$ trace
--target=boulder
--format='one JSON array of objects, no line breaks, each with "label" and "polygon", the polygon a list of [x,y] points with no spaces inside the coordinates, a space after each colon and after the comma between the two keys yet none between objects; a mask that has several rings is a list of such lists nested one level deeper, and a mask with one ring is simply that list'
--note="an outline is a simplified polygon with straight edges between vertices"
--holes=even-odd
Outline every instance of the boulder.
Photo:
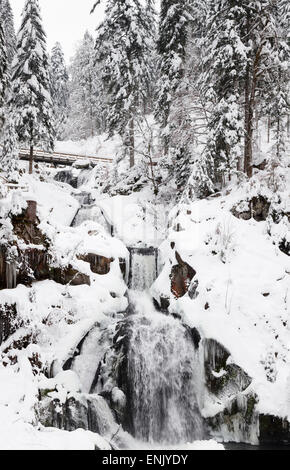
[{"label": "boulder", "polygon": [[231,353],[222,345],[215,340],[211,339],[206,339],[203,341],[204,353],[204,362],[206,386],[211,393],[217,397],[221,397],[234,395],[247,389],[250,384],[251,384],[252,380],[244,370],[237,365],[232,363],[227,363]]},{"label": "boulder", "polygon": [[177,299],[178,298],[183,297],[188,291],[192,280],[196,274],[196,271],[189,265],[181,259],[180,255],[176,251],[176,259],[178,264],[173,266],[172,268],[170,277],[171,281],[171,291]]},{"label": "boulder", "polygon": [[114,258],[106,258],[106,257],[90,253],[83,255],[78,255],[77,258],[90,264],[91,271],[96,274],[103,275],[107,275],[110,271],[110,266],[111,264],[114,260]]},{"label": "boulder", "polygon": [[68,184],[74,188],[76,189],[78,185],[78,177],[76,176],[75,175],[71,169],[69,170],[63,170],[59,172],[55,175],[54,180],[60,182]]},{"label": "boulder", "polygon": [[249,201],[241,201],[240,203],[233,207],[231,211],[234,216],[240,219],[247,220],[253,219],[259,222],[264,221],[268,218],[271,204],[265,197],[260,195],[261,196],[254,197]]},{"label": "boulder", "polygon": [[51,268],[49,278],[60,284],[65,285],[69,284],[72,286],[87,285],[91,285],[90,277],[87,275],[78,271],[70,265],[66,267],[61,267]]}]

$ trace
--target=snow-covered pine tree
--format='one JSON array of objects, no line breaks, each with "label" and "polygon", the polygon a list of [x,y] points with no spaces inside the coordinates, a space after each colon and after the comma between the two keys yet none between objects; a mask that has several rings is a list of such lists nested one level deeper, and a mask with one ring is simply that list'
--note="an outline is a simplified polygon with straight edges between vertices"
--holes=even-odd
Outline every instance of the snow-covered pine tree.
[{"label": "snow-covered pine tree", "polygon": [[[266,104],[265,111],[267,113],[274,128],[274,152],[278,162],[286,151],[286,126],[287,118],[289,113],[290,105],[288,101],[289,93],[289,56],[290,48],[287,42],[289,32],[286,23],[289,27],[290,11],[289,1],[286,3],[282,2],[278,4],[274,3],[272,7],[272,21],[271,34],[269,34],[267,49],[271,49],[272,53],[268,55],[268,59],[266,63],[263,82],[264,88],[263,100]],[[288,16],[288,22],[284,22]]]},{"label": "snow-covered pine tree", "polygon": [[50,64],[50,72],[51,94],[53,105],[54,117],[55,121],[56,137],[57,139],[62,140],[66,121],[68,116],[68,98],[69,100],[68,83],[69,79],[65,63],[64,56],[61,45],[58,41],[52,49]]},{"label": "snow-covered pine tree", "polygon": [[103,72],[102,79],[108,95],[107,110],[107,127],[110,135],[116,132],[122,136],[125,146],[129,151],[131,168],[135,165],[135,128],[136,120],[141,120],[151,78],[151,56],[153,48],[154,18],[151,8],[144,7],[140,0],[106,0],[105,18],[97,30],[96,51],[97,61],[102,64]]},{"label": "snow-covered pine tree", "polygon": [[201,76],[200,83],[205,97],[211,106],[211,113],[208,125],[207,152],[207,159],[212,162],[212,178],[215,183],[222,184],[226,174],[230,177],[231,171],[236,171],[240,163],[242,155],[242,140],[244,133],[244,126],[242,110],[240,105],[241,85],[247,62],[247,51],[240,37],[240,27],[245,11],[239,0],[210,0],[206,24],[206,34],[203,44],[204,51],[203,62],[203,68],[206,72]]},{"label": "snow-covered pine tree", "polygon": [[174,182],[175,188],[174,193],[178,199],[185,189],[192,171],[193,165],[200,157],[199,141],[205,127],[205,117],[204,108],[201,102],[200,91],[197,85],[197,80],[200,73],[200,40],[204,23],[204,19],[207,8],[207,2],[196,0],[185,2],[179,2],[170,0],[172,2],[164,1],[161,5],[161,20],[159,28],[159,38],[158,47],[161,75],[158,82],[157,99],[155,115],[160,124],[164,155],[161,161],[161,166],[168,175],[164,180]]},{"label": "snow-covered pine tree", "polygon": [[244,127],[245,136],[244,151],[244,171],[250,178],[253,173],[253,151],[254,129],[254,122],[257,100],[258,97],[262,107],[267,96],[267,91],[268,85],[265,76],[272,67],[275,54],[275,40],[278,36],[278,24],[275,18],[278,4],[275,0],[253,0],[249,1],[243,0],[242,2],[245,13],[241,25],[241,34],[243,38],[243,43],[247,50],[247,64],[245,68],[244,79],[244,116],[245,120]]},{"label": "snow-covered pine tree", "polygon": [[29,173],[33,172],[34,150],[35,146],[39,145],[47,151],[52,151],[54,144],[54,131],[52,105],[48,66],[48,57],[46,47],[46,36],[43,29],[38,0],[26,0],[22,16],[22,22],[17,40],[17,53],[12,66],[12,82],[11,97],[9,103],[13,110],[15,115],[15,127],[20,143],[28,145],[30,149],[30,156]]},{"label": "snow-covered pine tree", "polygon": [[5,96],[7,87],[8,79],[8,63],[7,56],[6,43],[4,34],[4,30],[1,21],[0,24],[0,132],[4,122],[4,110]]},{"label": "snow-covered pine tree", "polygon": [[189,17],[188,12],[188,0],[161,0],[160,18],[159,25],[159,32],[157,44],[157,48],[159,59],[159,66],[160,74],[157,89],[157,96],[155,114],[156,118],[160,125],[162,132],[163,145],[165,156],[169,150],[170,130],[168,123],[171,105],[175,94],[184,76],[186,47],[187,42]]},{"label": "snow-covered pine tree", "polygon": [[6,116],[3,132],[3,137],[2,154],[0,160],[0,169],[5,172],[7,179],[10,180],[17,181],[17,175],[16,171],[18,166],[19,151],[18,138],[15,129],[14,121],[14,117],[12,112],[7,111],[7,118]]},{"label": "snow-covered pine tree", "polygon": [[104,98],[101,85],[100,74],[98,67],[95,63],[94,39],[90,33],[86,32],[74,56],[70,67],[69,98],[69,117],[66,128],[66,134],[71,136],[75,139],[86,139],[104,131]]},{"label": "snow-covered pine tree", "polygon": [[0,13],[1,21],[3,28],[5,32],[5,36],[7,52],[8,63],[11,64],[15,54],[16,50],[16,38],[14,24],[14,18],[11,6],[9,0],[0,0]]}]

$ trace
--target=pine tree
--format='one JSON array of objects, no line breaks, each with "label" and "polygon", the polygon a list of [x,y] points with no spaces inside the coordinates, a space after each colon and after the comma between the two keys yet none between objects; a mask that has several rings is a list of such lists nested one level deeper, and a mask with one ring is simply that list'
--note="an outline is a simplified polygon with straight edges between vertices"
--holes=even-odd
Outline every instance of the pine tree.
[{"label": "pine tree", "polygon": [[163,150],[163,157],[161,161],[161,166],[168,173],[165,182],[169,181],[174,182],[174,188],[175,197],[179,198],[186,187],[191,174],[193,165],[199,157],[199,140],[205,126],[204,122],[205,114],[200,98],[200,92],[196,85],[199,72],[200,39],[207,5],[199,0],[181,1],[164,0],[161,4],[161,16],[159,30],[158,50],[160,75],[156,92],[157,100],[155,111],[155,116],[160,125]]},{"label": "pine tree", "polygon": [[52,51],[50,63],[50,73],[51,93],[55,122],[56,136],[60,141],[63,137],[65,125],[68,115],[68,99],[69,101],[68,82],[69,79],[65,63],[64,55],[60,44],[58,41],[53,48]]},{"label": "pine tree", "polygon": [[288,1],[287,6],[281,2],[281,4],[273,4],[272,15],[272,33],[269,37],[269,43],[268,48],[271,48],[272,52],[268,58],[266,70],[264,74],[264,79],[263,83],[265,92],[264,100],[266,104],[264,108],[274,126],[274,139],[275,143],[274,148],[277,160],[280,160],[286,149],[286,123],[289,110],[288,95],[289,97],[289,54],[290,48],[287,42],[287,38],[288,30],[284,19],[288,17],[288,24],[289,26],[290,8]]},{"label": "pine tree", "polygon": [[167,154],[169,150],[170,130],[168,126],[171,105],[180,83],[184,76],[185,66],[185,59],[188,31],[189,16],[188,9],[188,1],[180,0],[161,0],[159,35],[157,45],[157,50],[159,57],[159,63],[160,75],[157,90],[157,98],[155,115],[161,127],[164,144],[164,153]]},{"label": "pine tree", "polygon": [[208,127],[207,152],[207,157],[212,163],[212,179],[216,182],[222,183],[226,173],[230,176],[231,172],[236,170],[240,163],[241,157],[242,140],[244,133],[243,116],[240,104],[241,88],[241,82],[247,62],[247,51],[240,37],[240,25],[245,12],[239,0],[212,0],[209,6],[209,11],[206,24],[206,36],[203,43],[204,50],[208,51],[203,58],[203,66],[205,73],[201,76],[200,85],[207,100],[211,105],[211,114]]},{"label": "pine tree", "polygon": [[7,52],[8,63],[11,64],[15,54],[16,50],[16,38],[14,24],[14,18],[11,6],[9,0],[0,0],[0,16],[2,25],[5,32],[5,38],[6,42]]},{"label": "pine tree", "polygon": [[244,44],[247,49],[247,64],[245,68],[244,79],[244,118],[245,122],[244,127],[245,136],[244,149],[244,171],[250,178],[253,173],[253,150],[254,128],[254,120],[257,102],[258,97],[261,102],[262,107],[267,95],[266,75],[273,64],[273,56],[275,49],[275,38],[278,32],[277,29],[278,25],[276,20],[277,4],[276,0],[252,0],[248,2],[243,0],[243,7],[245,12],[243,22],[241,22],[241,26]]},{"label": "pine tree", "polygon": [[15,125],[20,143],[28,144],[30,148],[30,156],[29,173],[33,172],[34,147],[39,144],[48,151],[52,151],[54,144],[54,129],[53,122],[52,103],[50,93],[50,85],[48,67],[48,57],[46,49],[46,37],[42,25],[38,0],[26,0],[25,6],[23,11],[22,22],[18,36],[17,45],[17,54],[16,59],[13,63],[12,76],[12,86],[10,104],[14,111],[15,115]]},{"label": "pine tree", "polygon": [[[267,102],[274,104],[274,100],[268,96],[272,88],[281,107],[281,97],[280,90],[282,77],[281,73],[282,67],[281,43],[278,32],[277,12],[279,5],[275,0],[209,0],[209,5],[204,42],[203,46],[204,54],[202,65],[204,72],[200,80],[201,86],[205,82],[204,93],[205,98],[211,105],[211,110],[209,122],[209,132],[207,149],[208,155],[212,160],[213,180],[222,183],[226,173],[230,174],[238,166],[251,178],[253,171],[253,147],[255,135],[255,123],[259,118],[259,109],[264,110]],[[242,145],[245,149],[241,156]],[[274,113],[278,113],[277,106]]]},{"label": "pine tree", "polygon": [[135,128],[136,120],[142,119],[145,104],[152,73],[150,57],[153,48],[154,18],[152,14],[152,8],[144,8],[139,0],[107,0],[104,20],[98,28],[98,34],[96,44],[96,53],[97,61],[103,66],[103,74],[102,79],[108,96],[107,111],[107,125],[110,136],[116,131],[121,135],[130,155],[130,167],[135,166]]},{"label": "pine tree", "polygon": [[66,129],[66,134],[71,136],[75,139],[86,139],[104,131],[104,103],[105,99],[100,78],[100,71],[95,62],[94,38],[87,31],[73,58],[70,68],[70,73],[71,79],[69,85],[69,117]]},{"label": "pine tree", "polygon": [[8,64],[7,55],[6,44],[3,27],[0,22],[0,132],[4,122],[4,109],[5,97],[8,81]]},{"label": "pine tree", "polygon": [[15,129],[14,121],[14,117],[12,112],[7,111],[8,116],[5,120],[5,123],[3,131],[3,140],[2,153],[1,157],[0,162],[1,171],[5,172],[9,180],[13,179],[14,181],[17,180],[17,174],[19,153],[18,138]]}]

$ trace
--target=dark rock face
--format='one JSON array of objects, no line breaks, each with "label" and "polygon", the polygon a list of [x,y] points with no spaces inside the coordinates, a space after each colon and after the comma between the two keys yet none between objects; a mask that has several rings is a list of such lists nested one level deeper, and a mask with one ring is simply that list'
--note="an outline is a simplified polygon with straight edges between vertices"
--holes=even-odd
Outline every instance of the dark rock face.
[{"label": "dark rock face", "polygon": [[20,249],[16,246],[14,246],[14,260],[11,259],[9,248],[2,246],[0,250],[0,289],[14,289],[18,284],[22,284],[28,286],[35,280],[44,280],[50,278],[50,269],[49,267],[50,257],[45,249],[29,248]]},{"label": "dark rock face", "polygon": [[219,343],[212,339],[206,339],[204,342],[204,359],[205,371],[206,385],[209,391],[217,397],[224,396],[229,396],[246,390],[253,380],[247,375],[245,371],[235,364],[227,364],[228,359],[230,356],[230,352]]},{"label": "dark rock face", "polygon": [[251,202],[252,206],[252,208],[253,218],[257,221],[265,221],[269,215],[269,211],[271,203],[265,198],[262,196],[258,196],[260,197],[254,197]]},{"label": "dark rock face", "polygon": [[269,214],[271,204],[266,198],[262,196],[252,198],[248,203],[247,201],[248,209],[241,211],[236,205],[232,210],[232,214],[236,217],[240,219],[246,220],[250,220],[252,218],[257,221],[265,221]]},{"label": "dark rock face", "polygon": [[[125,320],[121,321],[117,324],[115,334],[111,341],[111,346],[108,350],[103,359],[98,365],[93,383],[91,387],[90,393],[96,393],[97,390],[101,390],[100,394],[107,400],[114,412],[117,422],[121,424],[126,431],[131,432],[133,431],[133,423],[131,399],[132,396],[131,383],[128,379],[129,375],[128,355],[130,340],[132,333],[132,322],[129,315]],[[122,391],[126,397],[126,404],[120,409],[114,402],[112,396],[112,392],[104,392],[102,391],[105,385],[108,380]]]},{"label": "dark rock face", "polygon": [[279,249],[285,254],[289,256],[290,256],[290,243],[284,238],[280,241],[279,245]]},{"label": "dark rock face", "polygon": [[54,427],[62,430],[71,431],[82,429],[94,432],[104,436],[110,434],[113,421],[113,417],[105,400],[101,397],[97,395],[91,395],[77,394],[73,397],[69,397],[63,404],[57,399],[50,398],[47,394],[53,391],[41,391],[39,398],[38,416],[42,425],[46,427]]},{"label": "dark rock face", "polygon": [[260,441],[261,444],[285,444],[290,445],[290,422],[285,419],[270,415],[265,415],[263,414],[259,416]]},{"label": "dark rock face", "polygon": [[[105,275],[109,273],[111,268],[111,263],[114,262],[114,258],[106,258],[106,257],[90,253],[83,255],[78,255],[77,258],[90,264],[90,268],[93,273],[101,275]],[[124,280],[126,277],[126,260],[122,258],[119,258],[119,263],[121,272],[122,272]]]},{"label": "dark rock face", "polygon": [[90,265],[91,271],[96,274],[103,275],[107,275],[110,271],[110,266],[111,264],[114,260],[114,258],[108,258],[94,254],[89,253],[87,254],[78,256],[78,259],[89,263]]},{"label": "dark rock face", "polygon": [[207,419],[209,433],[214,437],[221,439],[226,435],[228,439],[238,442],[253,443],[253,439],[258,444],[258,413],[256,412],[257,396],[247,391],[252,380],[244,370],[239,366],[228,361],[230,357],[230,353],[223,345],[212,339],[203,340],[204,354],[204,365],[206,386],[211,395],[215,398],[217,402],[224,403],[224,407],[223,411],[218,413],[214,416]]},{"label": "dark rock face", "polygon": [[49,279],[53,280],[58,283],[64,285],[70,284],[72,286],[87,285],[91,284],[89,276],[85,274],[80,272],[70,265],[64,268],[51,268]]},{"label": "dark rock face", "polygon": [[78,177],[73,175],[73,171],[71,170],[62,170],[56,174],[54,178],[55,180],[56,181],[68,184],[74,188],[76,189],[78,185]]},{"label": "dark rock face", "polygon": [[191,336],[196,350],[197,348],[198,350],[201,339],[201,336],[199,332],[196,328],[191,328],[190,331]]},{"label": "dark rock face", "polygon": [[223,439],[225,431],[226,429],[227,438],[232,440],[232,441],[249,443],[253,444],[253,439],[255,439],[258,445],[258,430],[259,426],[257,413],[254,411],[257,403],[257,397],[251,393],[247,395],[241,395],[230,400],[230,401],[224,410],[213,417],[207,418],[207,423],[210,434],[216,438]]},{"label": "dark rock face", "polygon": [[[47,253],[48,241],[45,235],[38,228],[39,221],[36,215],[36,210],[37,206],[35,201],[28,201],[27,209],[20,214],[11,218],[14,234],[28,246],[19,248],[19,245],[2,245],[0,248],[0,289],[11,288],[15,288],[20,282],[28,286],[32,280],[42,280],[48,278],[49,267],[48,269],[49,257]],[[35,247],[31,248],[30,244],[39,245],[39,248]]]},{"label": "dark rock face", "polygon": [[45,235],[40,231],[38,227],[39,221],[36,215],[36,201],[28,201],[28,205],[26,210],[22,214],[15,216],[13,216],[11,220],[13,227],[14,234],[20,239],[24,241],[27,244],[41,245],[47,248],[48,244],[48,241]]},{"label": "dark rock face", "polygon": [[178,298],[183,297],[188,291],[190,284],[192,280],[196,274],[196,271],[190,266],[181,259],[180,255],[176,251],[176,259],[178,264],[172,267],[171,274],[171,291],[177,299]]},{"label": "dark rock face", "polygon": [[19,318],[17,313],[16,304],[9,305],[5,304],[0,306],[0,345],[10,337],[11,335],[15,333],[17,329],[21,326],[21,322]]},{"label": "dark rock face", "polygon": [[[29,287],[33,281],[39,281],[49,279],[64,285],[69,283],[74,286],[84,284],[90,285],[90,280],[89,276],[79,272],[70,265],[66,267],[51,267],[51,256],[48,252],[49,242],[46,237],[38,228],[39,221],[36,215],[37,206],[35,201],[28,201],[27,209],[20,215],[13,216],[11,220],[14,234],[28,246],[20,247],[16,244],[10,246],[6,245],[0,245],[0,289],[14,289],[19,283]],[[30,245],[35,245],[32,249]]]}]

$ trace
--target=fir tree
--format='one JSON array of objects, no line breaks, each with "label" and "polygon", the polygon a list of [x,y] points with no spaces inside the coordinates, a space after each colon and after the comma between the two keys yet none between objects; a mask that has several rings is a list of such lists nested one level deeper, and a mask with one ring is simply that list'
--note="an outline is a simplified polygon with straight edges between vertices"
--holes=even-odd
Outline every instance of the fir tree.
[{"label": "fir tree", "polygon": [[14,24],[14,18],[11,6],[9,0],[0,0],[0,15],[1,21],[5,34],[7,53],[8,63],[11,64],[15,54],[16,50],[16,38]]},{"label": "fir tree", "polygon": [[157,98],[155,115],[161,127],[164,144],[164,153],[167,154],[169,149],[169,142],[170,130],[168,123],[171,105],[180,83],[184,76],[186,47],[188,32],[188,1],[180,0],[162,0],[160,14],[159,35],[157,43],[157,50],[159,57],[159,63],[160,75],[157,90]]},{"label": "fir tree", "polygon": [[15,113],[15,125],[19,140],[19,142],[29,145],[30,149],[30,156],[29,173],[33,172],[34,147],[39,144],[48,151],[52,151],[54,143],[54,135],[52,105],[50,93],[50,85],[48,67],[48,58],[46,48],[46,37],[42,25],[38,0],[26,0],[25,6],[23,11],[22,22],[18,36],[17,45],[17,54],[16,59],[13,63],[12,76],[12,88],[10,104]]},{"label": "fir tree", "polygon": [[248,2],[243,0],[242,4],[245,12],[241,25],[241,29],[244,45],[247,49],[247,62],[244,73],[244,131],[245,135],[244,148],[244,171],[250,178],[253,173],[253,150],[254,128],[254,120],[257,102],[258,98],[262,106],[267,98],[267,88],[268,86],[266,76],[269,71],[269,67],[272,68],[276,45],[275,44],[278,31],[277,15],[277,2],[273,0],[252,0]]},{"label": "fir tree", "polygon": [[7,55],[6,44],[3,27],[0,21],[0,132],[3,125],[4,119],[4,109],[5,97],[8,81],[8,64]]},{"label": "fir tree", "polygon": [[289,112],[289,104],[288,100],[289,92],[289,53],[290,49],[287,40],[288,30],[286,24],[289,25],[290,9],[289,2],[287,6],[281,2],[281,4],[273,3],[272,12],[272,33],[269,37],[269,41],[268,48],[271,48],[272,53],[268,55],[267,63],[265,63],[265,70],[263,83],[265,92],[265,96],[263,96],[265,103],[263,110],[267,113],[274,128],[274,148],[277,160],[280,160],[286,149],[286,123]]},{"label": "fir tree", "polygon": [[52,51],[50,63],[50,72],[51,94],[52,99],[53,103],[53,108],[55,120],[56,136],[60,141],[63,137],[65,124],[68,116],[68,101],[69,97],[68,88],[68,79],[69,79],[65,63],[64,55],[61,46],[58,41],[53,48]]},{"label": "fir tree", "polygon": [[66,133],[72,136],[76,139],[86,139],[104,131],[104,99],[100,77],[100,72],[95,62],[94,38],[87,32],[86,32],[82,41],[77,49],[72,61],[70,68],[70,73],[71,79],[69,85],[69,117],[66,129]]},{"label": "fir tree", "polygon": [[152,8],[144,8],[139,0],[107,0],[104,20],[98,29],[98,35],[96,43],[96,51],[97,61],[102,64],[103,70],[102,80],[108,96],[107,111],[107,125],[110,136],[117,131],[122,137],[124,142],[130,153],[130,168],[135,165],[135,121],[142,119],[152,71],[150,60],[150,55],[153,49],[154,19],[152,13]]},{"label": "fir tree", "polygon": [[205,50],[209,51],[204,57],[203,66],[206,71],[201,77],[200,85],[204,87],[204,95],[211,104],[212,110],[209,122],[208,131],[207,148],[208,158],[212,163],[212,179],[216,182],[222,183],[226,172],[230,176],[231,172],[238,168],[241,158],[241,146],[244,133],[243,116],[240,105],[241,87],[241,82],[247,62],[247,50],[240,37],[240,25],[245,11],[238,0],[213,0],[210,5],[206,26],[207,30],[203,45]]},{"label": "fir tree", "polygon": [[17,174],[19,153],[18,138],[15,130],[14,119],[13,113],[7,111],[8,116],[5,120],[5,123],[3,131],[3,138],[2,153],[0,163],[1,171],[5,172],[9,180],[13,179],[14,181],[17,180]]}]

